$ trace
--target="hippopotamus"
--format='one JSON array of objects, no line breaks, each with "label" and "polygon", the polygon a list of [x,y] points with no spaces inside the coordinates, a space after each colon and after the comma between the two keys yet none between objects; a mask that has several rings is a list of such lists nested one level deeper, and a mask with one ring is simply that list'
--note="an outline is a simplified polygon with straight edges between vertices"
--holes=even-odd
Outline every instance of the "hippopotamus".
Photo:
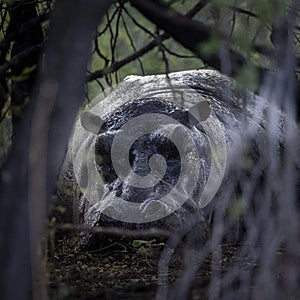
[{"label": "hippopotamus", "polygon": [[[67,212],[64,216],[64,221],[81,223],[93,226],[99,225],[116,226],[136,229],[157,226],[171,230],[175,228],[196,211],[202,216],[204,237],[206,216],[215,210],[222,201],[222,196],[234,179],[232,174],[239,168],[251,173],[251,165],[263,158],[268,141],[267,116],[272,108],[278,115],[278,125],[272,132],[280,141],[284,141],[284,133],[286,126],[286,118],[279,108],[273,107],[264,99],[238,86],[233,80],[217,71],[209,70],[195,70],[171,73],[166,75],[136,76],[128,76],[104,99],[97,98],[80,113],[70,140],[67,154],[61,172],[57,194],[60,205],[65,205]],[[88,243],[91,234],[85,236],[83,243]],[[244,164],[244,156],[246,152],[248,164]],[[295,133],[298,130],[295,123]]]}]

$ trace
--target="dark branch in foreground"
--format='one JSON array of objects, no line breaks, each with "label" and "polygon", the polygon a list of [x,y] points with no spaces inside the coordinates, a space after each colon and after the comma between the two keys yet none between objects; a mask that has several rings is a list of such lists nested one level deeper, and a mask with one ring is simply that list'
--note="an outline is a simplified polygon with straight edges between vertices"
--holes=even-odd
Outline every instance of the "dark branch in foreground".
[{"label": "dark branch in foreground", "polygon": [[16,66],[25,58],[34,52],[39,49],[44,45],[40,44],[39,45],[35,45],[31,47],[24,50],[7,62],[1,66],[0,67],[0,76],[2,76],[5,72],[11,68],[11,67]]},{"label": "dark branch in foreground", "polygon": [[[185,16],[180,14],[174,10],[166,7],[159,2],[150,0],[145,1],[131,0],[131,4],[143,14],[148,19],[166,32],[184,47],[190,50],[207,64],[212,67],[221,70],[221,59],[219,55],[214,53],[206,53],[203,49],[202,44],[209,41],[212,37],[211,30],[208,26],[198,21],[189,19]],[[228,52],[231,64],[231,75],[237,74],[243,66],[247,64],[247,59],[240,54],[229,48]],[[221,39],[227,40],[229,37],[223,36],[219,33]]]},{"label": "dark branch in foreground", "polygon": [[39,24],[41,24],[49,19],[49,14],[47,13],[45,13],[29,21],[21,27],[20,31],[17,33],[18,32],[13,32],[2,41],[0,43],[0,51],[2,51],[18,36],[16,35],[21,35],[29,29],[30,29],[36,25]]},{"label": "dark branch in foreground", "polygon": [[146,237],[157,236],[166,237],[170,237],[171,233],[168,231],[163,229],[155,228],[146,229],[140,230],[132,230],[124,229],[117,227],[105,227],[99,226],[91,227],[86,225],[67,223],[63,223],[65,224],[53,224],[49,225],[49,227],[55,229],[65,231],[75,231],[93,233],[100,233],[109,235],[113,235],[133,237],[141,236]]},{"label": "dark branch in foreground", "polygon": [[[137,59],[142,56],[156,47],[159,43],[158,39],[154,39],[156,40],[153,40],[148,44],[131,55],[120,61],[117,61],[111,65],[101,70],[97,71],[94,72],[87,76],[87,80],[88,82],[93,80],[97,78],[100,78],[106,75],[117,71],[121,68],[128,63]],[[169,34],[163,34],[158,37],[160,37],[160,41],[163,41],[169,38]]]},{"label": "dark branch in foreground", "polygon": [[[105,76],[106,75],[117,71],[127,64],[141,57],[145,54],[153,49],[164,41],[171,37],[168,33],[164,33],[160,35],[159,35],[155,38],[149,43],[140,49],[136,51],[132,54],[120,61],[116,61],[111,65],[102,69],[103,70],[96,71],[92,73],[87,76],[87,81],[89,82],[94,80]],[[206,6],[207,2],[206,0],[200,0],[197,4],[186,13],[185,16],[188,20],[196,15],[200,10]]]},{"label": "dark branch in foreground", "polygon": [[23,117],[16,126],[16,133],[9,158],[1,171],[0,182],[0,229],[1,233],[0,246],[0,280],[1,300],[18,299],[22,300],[35,299],[48,299],[44,287],[46,282],[42,275],[43,270],[41,242],[46,214],[46,206],[47,198],[54,188],[57,174],[63,159],[66,146],[76,115],[81,103],[84,92],[85,71],[87,66],[90,48],[94,32],[113,0],[100,1],[94,0],[80,0],[76,1],[66,0],[55,1],[45,54],[45,58],[34,95],[30,104]]}]

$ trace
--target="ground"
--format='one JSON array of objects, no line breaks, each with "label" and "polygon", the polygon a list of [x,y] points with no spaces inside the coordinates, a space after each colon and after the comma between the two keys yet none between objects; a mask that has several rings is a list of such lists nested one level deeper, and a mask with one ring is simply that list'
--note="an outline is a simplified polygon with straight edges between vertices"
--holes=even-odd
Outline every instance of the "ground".
[{"label": "ground", "polygon": [[[62,238],[49,246],[48,257],[49,289],[50,299],[155,299],[156,292],[158,285],[158,265],[160,256],[165,245],[166,240],[160,239],[152,239],[142,240],[125,237],[106,237],[105,246],[100,246],[94,250],[86,251],[79,251],[75,249],[78,242],[78,237],[74,234],[70,236]],[[209,255],[199,268],[189,296],[193,300],[207,298],[209,282],[211,275],[211,267],[213,261]],[[168,271],[168,279],[171,284],[175,282],[182,270],[183,263],[182,259],[183,247],[179,247],[172,256]],[[223,254],[220,265],[223,272],[231,266],[233,262],[237,262],[235,255],[238,246],[230,245],[224,245],[222,248]],[[247,267],[246,260],[239,264]]]}]

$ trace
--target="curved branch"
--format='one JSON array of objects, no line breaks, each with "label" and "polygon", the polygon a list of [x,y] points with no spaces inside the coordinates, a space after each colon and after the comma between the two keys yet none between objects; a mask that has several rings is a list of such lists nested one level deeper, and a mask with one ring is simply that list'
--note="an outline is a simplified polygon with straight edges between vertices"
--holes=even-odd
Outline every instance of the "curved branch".
[{"label": "curved branch", "polygon": [[49,13],[45,13],[29,21],[22,26],[19,32],[16,32],[16,31],[8,35],[4,40],[0,42],[0,51],[2,51],[18,36],[16,35],[21,35],[25,32],[33,27],[38,24],[40,24],[48,20],[49,18]]},{"label": "curved branch", "polygon": [[[97,71],[94,72],[88,75],[86,80],[89,82],[98,78],[100,78],[106,75],[117,71],[124,66],[132,61],[136,60],[137,59],[154,48],[160,43],[157,39],[153,40],[148,44],[131,55],[120,61],[117,61],[111,65],[101,70]],[[169,34],[163,34],[159,36],[161,40],[161,41],[165,40],[169,38]]]},{"label": "curved branch", "polygon": [[[165,40],[169,38],[171,36],[167,33],[166,33],[159,35],[146,45],[132,54],[120,61],[116,61],[111,65],[106,67],[101,70],[96,71],[92,73],[87,76],[87,81],[89,82],[96,79],[103,77],[106,75],[117,71],[124,66],[129,63],[139,58],[159,45]],[[203,0],[201,0],[184,15],[187,19],[191,18],[197,14],[201,9],[205,7],[208,2],[209,1]]]},{"label": "curved branch", "polygon": [[25,58],[37,50],[42,48],[43,45],[42,44],[38,44],[31,47],[27,48],[18,54],[1,66],[0,67],[0,76],[1,76],[9,69],[14,66],[16,66]]},{"label": "curved branch", "polygon": [[140,230],[130,230],[122,228],[114,227],[107,227],[97,226],[93,227],[81,224],[65,223],[61,224],[53,224],[48,226],[58,230],[76,232],[84,232],[100,234],[113,235],[119,236],[138,237],[150,237],[157,236],[166,237],[170,237],[171,232],[167,230],[158,228],[152,228]]},{"label": "curved branch", "polygon": [[[211,30],[207,25],[195,20],[190,20],[185,16],[180,14],[174,10],[164,7],[160,2],[149,0],[142,1],[136,0],[131,0],[131,4],[143,14],[147,18],[170,35],[173,38],[183,46],[190,50],[207,64],[210,66],[219,70],[221,69],[221,60],[220,56],[214,53],[206,53],[201,46],[204,43],[210,40],[212,36]],[[236,74],[247,62],[246,58],[239,53],[229,48],[228,54],[230,58],[232,73]],[[226,39],[228,37],[222,37]]]}]

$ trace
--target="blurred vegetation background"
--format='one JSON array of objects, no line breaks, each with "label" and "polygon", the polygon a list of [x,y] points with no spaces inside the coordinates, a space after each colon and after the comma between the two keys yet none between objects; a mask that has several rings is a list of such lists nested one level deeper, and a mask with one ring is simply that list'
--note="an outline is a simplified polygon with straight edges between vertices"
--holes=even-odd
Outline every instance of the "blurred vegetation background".
[{"label": "blurred vegetation background", "polygon": [[[262,82],[262,71],[275,71],[280,59],[280,43],[287,41],[287,36],[291,34],[293,42],[293,54],[298,62],[300,53],[298,20],[299,14],[292,1],[284,0],[245,0],[241,1],[231,0],[179,0],[149,1],[154,5],[165,8],[170,17],[174,17],[175,34],[166,32],[166,27],[145,17],[132,1],[119,0],[113,4],[97,31],[91,48],[90,63],[87,72],[86,94],[85,99],[89,101],[107,89],[114,86],[128,75],[139,75],[158,74],[184,70],[204,68],[215,68],[234,77],[244,86],[257,92]],[[11,119],[20,117],[28,103],[38,69],[37,64],[43,62],[43,46],[47,38],[50,16],[54,1],[50,0],[40,1],[25,0],[21,1],[2,1],[0,5],[0,79],[0,107],[1,111],[0,124],[0,166],[4,162],[12,136]],[[178,39],[175,33],[181,34],[181,22],[176,23],[176,13],[203,24],[207,36],[202,37],[193,26],[182,29],[191,32]],[[197,47],[186,47],[185,40],[194,39],[198,34]],[[242,62],[235,66],[236,62],[231,61],[231,51],[241,56]],[[288,24],[287,19],[291,15],[295,16],[294,24]],[[299,74],[298,64],[296,64],[295,77]],[[215,63],[215,57],[222,62]]]}]

